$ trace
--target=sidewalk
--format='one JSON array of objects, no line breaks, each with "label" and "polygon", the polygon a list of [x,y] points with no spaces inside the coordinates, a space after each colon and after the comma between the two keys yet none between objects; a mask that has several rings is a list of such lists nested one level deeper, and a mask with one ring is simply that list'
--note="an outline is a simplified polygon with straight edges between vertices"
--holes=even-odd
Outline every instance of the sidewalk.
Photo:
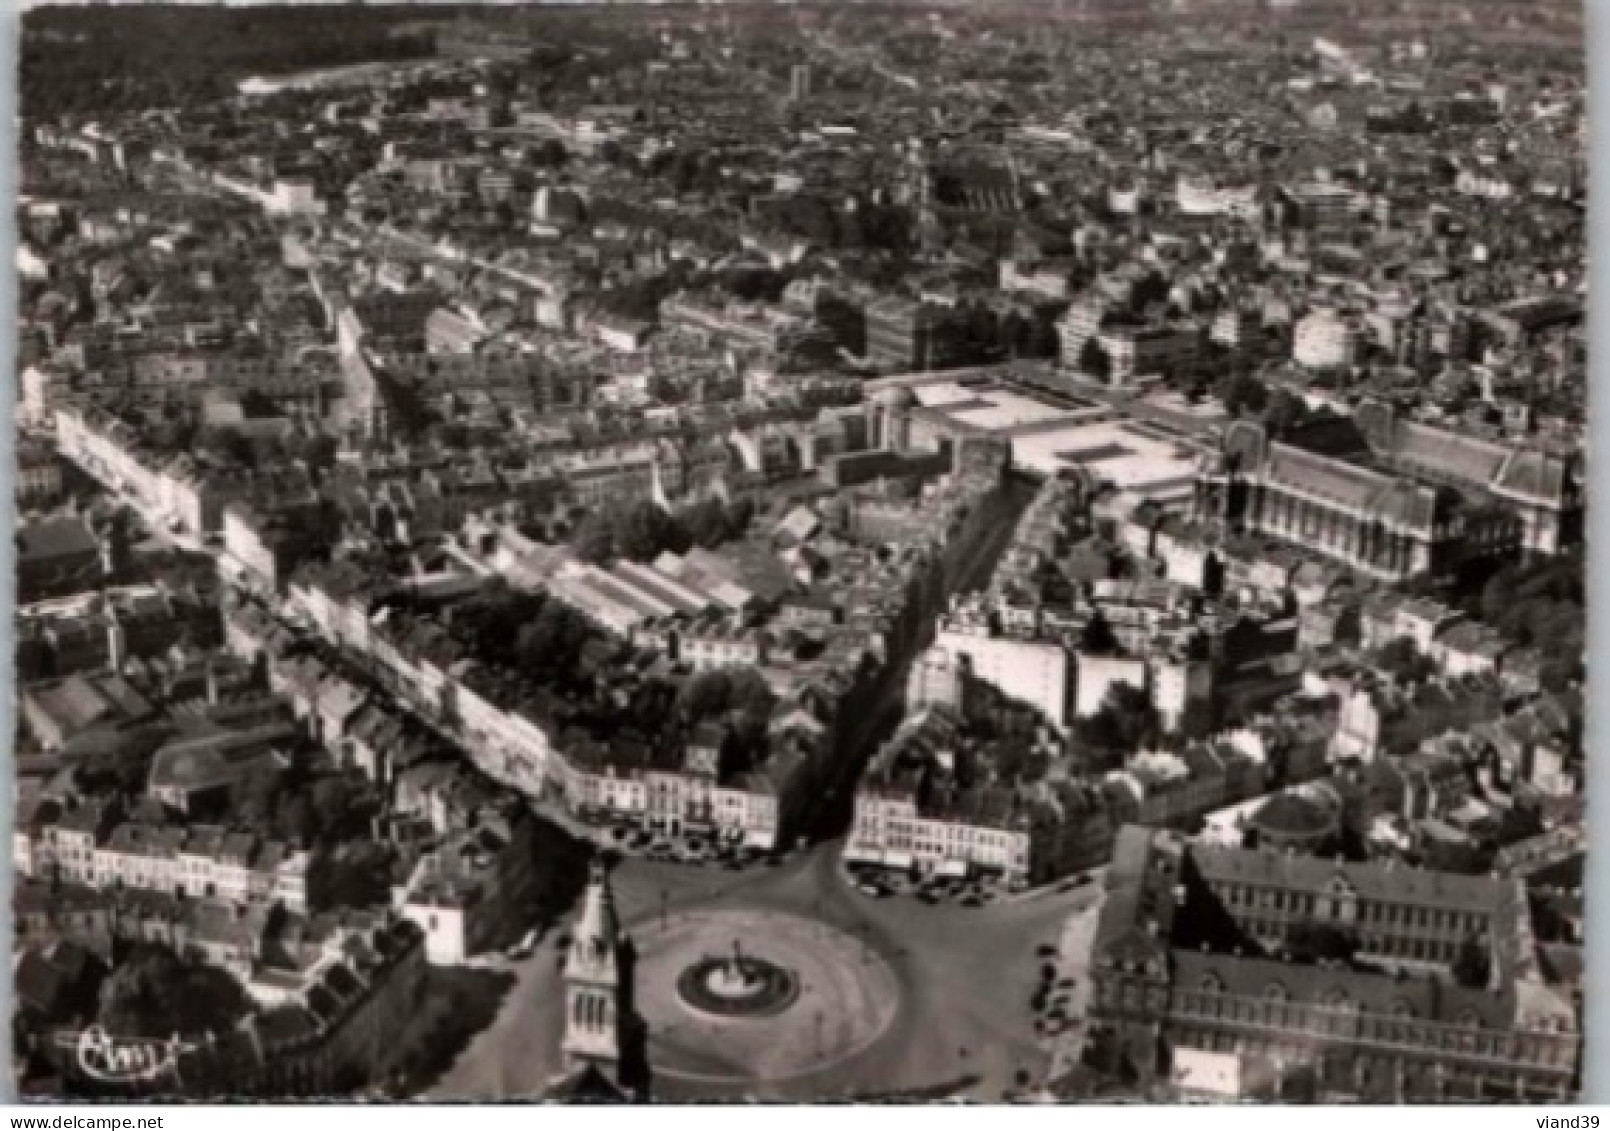
[{"label": "sidewalk", "polygon": [[1085,1042],[1090,992],[1089,963],[1103,900],[1098,899],[1095,903],[1072,914],[1066,922],[1060,939],[1057,960],[1059,977],[1074,978],[1074,986],[1067,993],[1066,1014],[1074,1021],[1066,1030],[1050,1038],[1052,1062],[1045,1079],[1054,1081],[1079,1062]]}]

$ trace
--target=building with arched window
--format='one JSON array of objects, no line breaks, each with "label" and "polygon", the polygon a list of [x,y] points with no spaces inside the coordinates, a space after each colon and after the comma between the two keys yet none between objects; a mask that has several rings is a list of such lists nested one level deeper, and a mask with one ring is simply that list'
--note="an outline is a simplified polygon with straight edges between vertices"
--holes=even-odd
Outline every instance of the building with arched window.
[{"label": "building with arched window", "polygon": [[1271,852],[1192,845],[1167,832],[1130,825],[1119,833],[1092,956],[1092,1021],[1116,1038],[1111,1045],[1144,1080],[1165,1069],[1183,1050],[1242,1058],[1246,1087],[1279,1097],[1298,1075],[1314,1084],[1320,1098],[1389,1101],[1444,1098],[1516,1098],[1539,1101],[1570,1096],[1577,1086],[1581,1051],[1580,1022],[1568,992],[1547,982],[1539,963],[1523,881]]},{"label": "building with arched window", "polygon": [[581,915],[574,931],[565,969],[566,1021],[563,1050],[568,1071],[592,1068],[611,1080],[618,1080],[621,1057],[622,1024],[627,1015],[622,998],[628,998],[621,961],[625,940],[617,918],[611,889],[602,862],[594,859]]},{"label": "building with arched window", "polygon": [[1575,457],[1502,445],[1395,418],[1391,408],[1367,403],[1351,418],[1316,418],[1276,439],[1257,421],[1238,420],[1226,428],[1221,450],[1208,456],[1197,478],[1196,517],[1235,529],[1279,538],[1382,582],[1400,582],[1419,577],[1448,578],[1465,562],[1524,552],[1555,554],[1581,540],[1583,507],[1580,463]]}]

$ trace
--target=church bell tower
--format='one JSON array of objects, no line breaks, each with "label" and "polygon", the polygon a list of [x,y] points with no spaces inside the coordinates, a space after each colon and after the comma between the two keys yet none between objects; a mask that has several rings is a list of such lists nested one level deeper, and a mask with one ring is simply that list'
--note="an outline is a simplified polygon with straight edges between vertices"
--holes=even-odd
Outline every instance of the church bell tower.
[{"label": "church bell tower", "polygon": [[563,1051],[567,1069],[573,1071],[591,1066],[618,1083],[623,1013],[623,940],[606,871],[600,861],[593,860],[582,911],[574,931],[565,970],[566,1022]]}]

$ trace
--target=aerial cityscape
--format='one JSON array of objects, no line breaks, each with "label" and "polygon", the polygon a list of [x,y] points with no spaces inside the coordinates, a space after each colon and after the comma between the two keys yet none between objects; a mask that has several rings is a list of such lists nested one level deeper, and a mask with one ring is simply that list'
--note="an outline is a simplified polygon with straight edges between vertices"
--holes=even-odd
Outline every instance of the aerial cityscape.
[{"label": "aerial cityscape", "polygon": [[593,1102],[1573,1103],[1582,1091],[1586,429],[1586,77],[1580,4],[1433,0],[1009,0],[992,3],[818,3],[36,7],[21,16],[16,220],[14,1082],[30,1098]]}]

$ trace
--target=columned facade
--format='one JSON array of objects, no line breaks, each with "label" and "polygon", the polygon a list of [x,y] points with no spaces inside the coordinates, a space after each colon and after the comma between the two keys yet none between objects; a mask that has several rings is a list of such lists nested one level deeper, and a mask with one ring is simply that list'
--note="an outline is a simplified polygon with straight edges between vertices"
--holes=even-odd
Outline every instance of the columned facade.
[{"label": "columned facade", "polygon": [[1198,517],[1255,533],[1269,535],[1388,583],[1426,576],[1444,576],[1472,556],[1502,556],[1520,547],[1521,521],[1511,511],[1450,487],[1430,485],[1337,457],[1268,441],[1260,427],[1240,421],[1226,434],[1225,453],[1198,476],[1196,510]]}]

